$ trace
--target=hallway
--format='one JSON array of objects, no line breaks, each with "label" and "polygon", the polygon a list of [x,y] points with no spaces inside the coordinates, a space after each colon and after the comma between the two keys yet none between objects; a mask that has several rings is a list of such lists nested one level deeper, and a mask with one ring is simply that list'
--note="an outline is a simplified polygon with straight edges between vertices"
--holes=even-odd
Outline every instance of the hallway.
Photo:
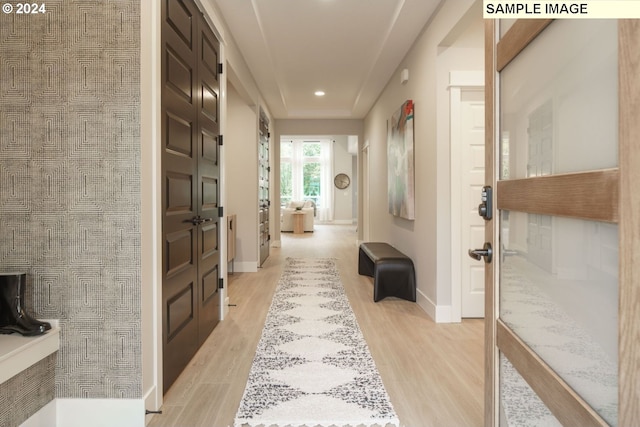
[{"label": "hallway", "polygon": [[164,397],[163,414],[147,416],[151,427],[186,427],[207,426],[222,427],[232,425],[242,394],[267,312],[286,257],[333,257],[337,259],[339,270],[347,295],[402,425],[410,427],[449,426],[480,426],[483,422],[483,320],[466,320],[460,324],[435,324],[417,304],[393,298],[373,303],[372,279],[357,274],[356,226],[328,225],[315,225],[315,232],[301,235],[282,233],[282,248],[272,248],[270,257],[257,273],[238,273],[229,276],[229,315],[216,328],[187,368]]}]

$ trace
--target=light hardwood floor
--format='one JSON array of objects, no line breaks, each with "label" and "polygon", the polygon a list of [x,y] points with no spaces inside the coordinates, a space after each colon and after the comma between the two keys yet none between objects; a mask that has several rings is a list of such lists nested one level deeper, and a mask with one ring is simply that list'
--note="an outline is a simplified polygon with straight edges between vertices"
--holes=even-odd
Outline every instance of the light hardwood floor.
[{"label": "light hardwood floor", "polygon": [[282,248],[272,248],[270,256],[258,273],[238,273],[229,276],[228,295],[232,306],[226,319],[218,325],[187,368],[164,397],[163,415],[147,415],[149,427],[222,427],[231,426],[242,395],[267,312],[286,257],[336,257],[340,275],[348,297],[402,425],[407,427],[478,426],[483,425],[483,320],[466,320],[459,324],[435,324],[417,304],[391,297],[374,304],[372,279],[357,274],[357,259],[356,232],[353,226],[315,225],[315,232],[298,235],[282,233]]}]

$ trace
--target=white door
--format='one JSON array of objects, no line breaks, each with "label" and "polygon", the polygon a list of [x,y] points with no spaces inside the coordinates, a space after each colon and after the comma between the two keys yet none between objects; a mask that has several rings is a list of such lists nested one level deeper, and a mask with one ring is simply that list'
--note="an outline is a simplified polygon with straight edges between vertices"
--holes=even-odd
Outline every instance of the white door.
[{"label": "white door", "polygon": [[[478,213],[478,207],[482,188],[485,182],[484,117],[484,91],[476,90],[463,90],[461,94],[460,117],[460,137],[461,182],[462,190],[460,194],[461,216],[460,214],[461,248],[479,248],[483,247],[485,221]],[[462,318],[484,317],[484,264],[469,257],[463,252],[461,266],[461,295],[462,299],[461,312]]]}]

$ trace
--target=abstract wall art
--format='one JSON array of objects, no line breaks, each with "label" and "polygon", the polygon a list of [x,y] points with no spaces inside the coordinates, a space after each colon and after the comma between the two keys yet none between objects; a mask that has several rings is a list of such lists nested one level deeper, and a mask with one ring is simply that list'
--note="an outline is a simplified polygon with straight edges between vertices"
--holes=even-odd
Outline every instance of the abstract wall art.
[{"label": "abstract wall art", "polygon": [[414,105],[412,100],[407,100],[392,116],[388,123],[388,140],[387,144],[388,164],[388,195],[389,211],[392,215],[411,220],[415,220],[414,167]]}]

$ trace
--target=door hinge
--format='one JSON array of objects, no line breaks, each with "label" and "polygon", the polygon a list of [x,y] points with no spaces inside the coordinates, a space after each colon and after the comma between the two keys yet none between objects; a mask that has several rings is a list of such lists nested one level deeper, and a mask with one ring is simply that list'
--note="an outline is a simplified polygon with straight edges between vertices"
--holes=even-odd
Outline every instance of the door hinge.
[{"label": "door hinge", "polygon": [[224,209],[221,205],[218,209],[218,214],[219,218],[223,218],[224,216]]},{"label": "door hinge", "polygon": [[269,199],[267,202],[267,206],[270,206],[271,205],[271,201]]},{"label": "door hinge", "polygon": [[269,241],[271,240],[271,236],[269,233],[267,239]]},{"label": "door hinge", "polygon": [[218,138],[218,145],[221,146],[223,145],[223,135],[219,135]]},{"label": "door hinge", "polygon": [[267,132],[267,138],[270,138],[270,132]]},{"label": "door hinge", "polygon": [[224,278],[219,278],[218,281],[218,289],[223,289],[224,287]]},{"label": "door hinge", "polygon": [[223,74],[223,65],[224,64],[220,63],[218,65],[218,74]]},{"label": "door hinge", "polygon": [[269,165],[267,168],[267,172],[270,172],[271,171],[271,167]]}]

